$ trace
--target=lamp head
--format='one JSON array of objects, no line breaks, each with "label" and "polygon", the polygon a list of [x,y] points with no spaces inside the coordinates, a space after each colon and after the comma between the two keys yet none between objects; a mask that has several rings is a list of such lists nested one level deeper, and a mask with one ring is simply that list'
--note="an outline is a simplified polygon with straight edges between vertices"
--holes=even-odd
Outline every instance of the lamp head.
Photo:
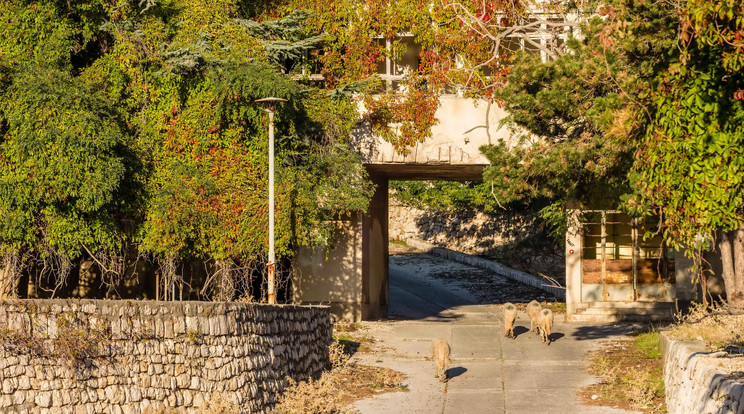
[{"label": "lamp head", "polygon": [[264,109],[270,112],[273,112],[277,103],[283,102],[287,102],[287,99],[280,98],[274,97],[269,97],[265,98],[259,99],[253,101],[260,104],[266,108]]}]

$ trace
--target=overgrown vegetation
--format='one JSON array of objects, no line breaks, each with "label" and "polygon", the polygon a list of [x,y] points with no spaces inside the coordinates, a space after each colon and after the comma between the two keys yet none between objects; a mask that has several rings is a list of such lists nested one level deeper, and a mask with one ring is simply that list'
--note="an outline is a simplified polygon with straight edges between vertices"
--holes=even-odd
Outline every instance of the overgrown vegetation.
[{"label": "overgrown vegetation", "polygon": [[744,44],[739,39],[744,31],[741,6],[738,2],[715,0],[675,2],[646,2],[615,0],[607,2],[590,2],[583,11],[587,12],[580,34],[567,40],[569,53],[542,62],[540,55],[518,54],[506,77],[506,85],[493,91],[510,116],[505,121],[513,127],[518,143],[502,141],[482,149],[491,162],[484,174],[485,181],[493,185],[493,195],[502,203],[546,199],[552,203],[541,212],[560,234],[565,228],[567,208],[622,209],[634,217],[653,215],[660,217],[660,230],[669,246],[685,247],[703,270],[702,252],[714,241],[721,258],[729,305],[744,309],[744,159],[744,74],[740,69],[744,60]]},{"label": "overgrown vegetation", "polygon": [[[194,414],[238,414],[242,411],[239,406],[229,401],[229,400],[223,393],[214,392],[209,399],[193,410]],[[180,412],[177,408],[167,407],[165,405],[155,402],[143,411],[143,414],[177,414]]]},{"label": "overgrown vegetation", "polygon": [[355,352],[370,352],[371,338],[364,334],[362,326],[354,323],[339,323],[334,326],[334,340],[329,348],[329,365],[320,378],[297,383],[289,378],[289,386],[285,390],[279,402],[274,408],[274,413],[291,414],[315,413],[322,414],[349,414],[357,412],[348,406],[355,401],[385,392],[408,391],[402,374],[389,368],[369,366],[357,364],[350,359]]},{"label": "overgrown vegetation", "polygon": [[[279,259],[290,257],[298,245],[328,246],[333,230],[331,219],[366,210],[372,187],[357,157],[349,151],[347,138],[359,115],[347,94],[327,95],[327,91],[298,83],[282,69],[288,60],[300,60],[304,52],[319,45],[322,37],[306,34],[307,13],[296,10],[274,20],[255,20],[255,9],[238,1],[200,2],[173,0],[134,2],[69,1],[63,2],[1,0],[0,13],[0,189],[0,296],[17,296],[21,274],[32,274],[31,280],[41,296],[56,296],[70,283],[82,260],[93,260],[109,297],[116,297],[144,257],[161,269],[159,297],[173,299],[177,290],[193,297],[231,299],[251,289],[260,300],[260,282],[253,277],[265,264],[267,245],[267,116],[255,100],[273,95],[290,101],[276,108],[277,210],[276,251]],[[181,269],[198,260],[209,275],[196,286],[190,286]]]},{"label": "overgrown vegetation", "polygon": [[[0,332],[0,346],[15,353],[37,357],[53,358],[73,369],[81,367],[100,357],[102,348],[111,343],[111,332],[109,326],[104,323],[94,326],[83,324],[73,312],[72,314],[58,316],[55,322],[56,334],[40,336],[33,331],[29,332],[25,330],[5,329]],[[31,318],[31,324],[38,324],[38,320]]]},{"label": "overgrown vegetation", "polygon": [[600,378],[600,383],[585,388],[582,393],[585,404],[608,406],[642,411],[646,413],[665,413],[665,392],[662,369],[661,354],[658,331],[637,332],[633,338],[610,342],[601,349],[591,353],[590,372]]},{"label": "overgrown vegetation", "polygon": [[678,315],[677,322],[669,332],[672,337],[683,340],[692,341],[697,340],[706,342],[713,349],[725,349],[729,347],[744,348],[744,314],[740,312],[733,312],[717,303],[709,306],[694,302],[689,312],[682,315]]}]

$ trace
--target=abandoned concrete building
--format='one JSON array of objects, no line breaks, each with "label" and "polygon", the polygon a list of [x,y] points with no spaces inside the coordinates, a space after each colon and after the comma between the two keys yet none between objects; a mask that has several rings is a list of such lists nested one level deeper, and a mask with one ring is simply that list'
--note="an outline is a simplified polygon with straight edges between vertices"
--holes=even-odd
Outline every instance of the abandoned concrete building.
[{"label": "abandoned concrete building", "polygon": [[[353,143],[377,188],[367,214],[358,214],[339,224],[336,248],[327,254],[324,249],[302,249],[294,260],[293,298],[299,303],[327,303],[338,317],[351,320],[374,319],[387,316],[388,292],[388,184],[390,180],[440,180],[471,181],[480,180],[488,161],[478,149],[482,146],[513,138],[512,132],[499,126],[506,113],[494,105],[463,97],[454,90],[442,95],[436,115],[438,123],[433,127],[431,137],[414,147],[405,155],[398,154],[391,144],[363,129],[358,130]],[[682,252],[669,249],[658,235],[645,240],[644,236],[656,224],[649,221],[642,222],[615,211],[585,211],[575,210],[566,237],[566,299],[569,320],[598,321],[618,320],[630,317],[650,319],[670,317],[680,301],[688,302],[698,297],[691,262]],[[405,74],[416,69],[419,49],[411,35],[401,35],[400,39],[408,46],[400,61],[387,59],[379,65],[378,72],[389,88],[396,89]],[[521,39],[514,39],[506,48],[527,50],[533,53],[545,53]],[[533,41],[542,44],[554,38],[536,30]],[[561,46],[565,41],[566,31],[557,38]]]}]

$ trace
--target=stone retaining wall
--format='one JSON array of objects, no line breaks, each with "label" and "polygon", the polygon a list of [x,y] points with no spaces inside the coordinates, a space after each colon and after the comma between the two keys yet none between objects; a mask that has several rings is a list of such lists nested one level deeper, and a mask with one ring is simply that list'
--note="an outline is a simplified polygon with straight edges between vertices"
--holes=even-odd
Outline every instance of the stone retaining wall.
[{"label": "stone retaining wall", "polygon": [[407,206],[395,204],[395,200],[391,198],[391,203],[389,207],[389,239],[397,240],[421,239],[433,244],[472,254],[482,254],[523,239],[535,233],[538,229],[534,224],[535,216],[514,214],[498,216],[492,216],[471,210],[463,209],[452,211],[429,211]]},{"label": "stone retaining wall", "polygon": [[146,408],[177,407],[188,409],[201,406],[217,395],[249,412],[263,412],[275,402],[278,394],[286,385],[286,377],[301,380],[319,376],[328,359],[327,349],[332,337],[331,323],[327,308],[236,303],[129,301],[77,300],[2,300],[0,306],[0,411],[25,412],[91,413],[95,412],[140,413]]},{"label": "stone retaining wall", "polygon": [[744,414],[744,356],[735,357],[725,352],[707,352],[704,344],[700,341],[688,342],[675,340],[662,332],[661,339],[661,346],[663,354],[667,409],[669,414],[689,414],[694,413],[717,414]]}]

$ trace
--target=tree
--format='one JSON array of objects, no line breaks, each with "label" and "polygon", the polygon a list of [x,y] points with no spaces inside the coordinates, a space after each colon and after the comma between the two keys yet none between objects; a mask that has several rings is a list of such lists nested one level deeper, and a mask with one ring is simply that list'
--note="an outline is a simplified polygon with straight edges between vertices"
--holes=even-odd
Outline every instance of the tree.
[{"label": "tree", "polygon": [[[31,254],[57,258],[65,267],[80,257],[93,257],[103,269],[110,263],[104,257],[123,263],[123,251],[149,256],[160,262],[167,281],[175,281],[178,262],[196,259],[218,263],[219,273],[232,277],[233,268],[261,262],[266,250],[266,163],[267,116],[253,101],[271,94],[291,99],[277,113],[278,221],[280,258],[290,257],[296,245],[330,243],[332,218],[366,208],[372,188],[358,159],[348,150],[347,137],[358,116],[348,95],[299,86],[287,73],[286,65],[322,40],[322,36],[307,36],[304,26],[307,15],[297,10],[278,20],[255,20],[254,6],[230,0],[185,2],[177,0],[107,3],[77,1],[51,2],[3,1],[0,47],[0,159],[0,192],[0,249],[3,268],[16,275],[27,263],[16,259]],[[55,282],[64,283],[64,273],[54,269]],[[121,274],[125,269],[119,265],[110,272]],[[0,272],[0,285],[9,279]]]},{"label": "tree", "polygon": [[[549,205],[541,213],[552,225],[555,237],[563,238],[566,220],[564,209],[568,202],[577,202],[597,208],[617,208],[621,197],[631,191],[627,172],[631,168],[636,142],[627,138],[635,115],[635,97],[642,93],[646,84],[670,58],[669,49],[676,41],[674,19],[662,4],[614,1],[603,7],[597,15],[589,16],[579,25],[578,36],[570,35],[566,44],[570,53],[556,54],[555,58],[545,60],[523,52],[515,55],[505,84],[493,92],[509,115],[504,122],[512,128],[515,140],[482,148],[491,164],[484,173],[484,180],[492,186],[492,194],[497,204],[538,200]],[[608,19],[608,13],[619,13],[615,7],[622,7],[622,21],[628,27],[632,27],[633,35],[618,39],[616,47],[607,48],[608,32],[618,28],[616,20]]]},{"label": "tree", "polygon": [[[12,76],[13,80],[4,92],[0,108],[5,126],[0,148],[0,240],[4,258],[5,280],[17,281],[20,269],[19,256],[24,250],[34,252],[44,263],[44,268],[57,273],[55,290],[63,284],[70,269],[70,260],[79,257],[81,252],[116,251],[122,247],[123,232],[118,213],[127,209],[124,202],[127,197],[126,181],[131,179],[131,171],[125,163],[128,157],[125,144],[127,138],[126,129],[110,102],[82,83],[62,72],[34,68],[21,71]],[[3,295],[13,295],[15,283],[6,283]]]},{"label": "tree", "polygon": [[[700,0],[682,4],[616,1],[602,5],[598,17],[590,18],[582,30],[582,38],[568,43],[571,53],[543,64],[518,56],[505,87],[498,91],[513,123],[544,139],[510,148],[504,144],[484,150],[494,164],[486,173],[501,199],[547,197],[558,202],[557,207],[569,199],[578,199],[595,206],[620,207],[635,216],[655,214],[662,218],[661,230],[670,246],[689,247],[692,254],[706,241],[716,240],[724,265],[723,275],[730,305],[744,307],[744,257],[743,206],[742,105],[744,82],[740,70],[744,53],[739,39],[744,35],[738,2]],[[554,207],[543,212],[551,217],[562,219]]]},{"label": "tree", "polygon": [[[510,60],[510,50],[518,43],[543,51],[551,56],[559,56],[564,49],[557,38],[576,23],[570,20],[557,21],[555,16],[564,15],[559,7],[546,8],[535,2],[512,2],[467,0],[462,2],[413,0],[386,2],[371,0],[346,0],[331,2],[286,0],[278,7],[267,7],[259,14],[267,19],[290,15],[298,9],[308,10],[307,27],[309,35],[323,34],[322,47],[309,53],[306,59],[296,60],[286,68],[299,76],[307,76],[308,72],[322,74],[326,86],[332,88],[367,81],[359,89],[366,111],[364,118],[376,133],[393,144],[398,152],[405,153],[413,146],[427,138],[437,121],[434,115],[439,104],[439,95],[446,90],[456,90],[468,97],[493,102],[493,92],[504,84]],[[377,76],[388,60],[393,62],[400,80]],[[411,47],[420,51],[418,61],[411,65],[400,65]],[[546,45],[536,40],[536,33],[554,35]],[[533,7],[547,12],[536,19],[527,12]]]},{"label": "tree", "polygon": [[744,98],[741,91],[744,87],[744,75],[740,72],[744,61],[744,45],[740,39],[744,34],[741,5],[737,2],[715,1],[690,1],[680,11],[680,60],[669,65],[668,70],[657,75],[645,100],[647,115],[639,123],[639,143],[632,181],[638,197],[630,200],[634,205],[656,211],[664,220],[664,234],[673,246],[692,246],[695,253],[700,244],[715,240],[723,265],[723,277],[730,306],[744,309],[744,174]]}]

